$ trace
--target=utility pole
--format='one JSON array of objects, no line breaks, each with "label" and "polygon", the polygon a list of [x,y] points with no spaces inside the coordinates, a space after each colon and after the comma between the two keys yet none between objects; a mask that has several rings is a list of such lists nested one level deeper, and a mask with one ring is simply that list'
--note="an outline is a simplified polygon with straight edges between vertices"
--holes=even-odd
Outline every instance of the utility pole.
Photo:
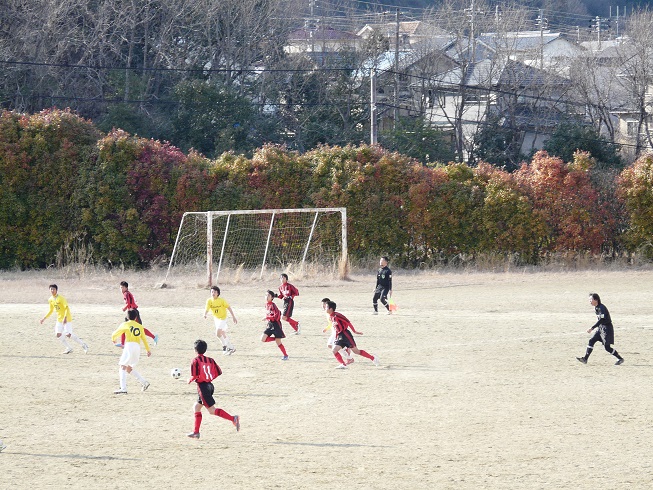
[{"label": "utility pole", "polygon": [[370,140],[370,144],[373,145],[377,144],[377,112],[376,97],[377,93],[376,86],[376,68],[372,67],[370,74]]},{"label": "utility pole", "polygon": [[394,116],[393,129],[397,129],[397,122],[399,118],[399,58],[399,45],[400,23],[399,17],[400,13],[398,7],[396,10],[396,19],[395,42],[394,85]]}]

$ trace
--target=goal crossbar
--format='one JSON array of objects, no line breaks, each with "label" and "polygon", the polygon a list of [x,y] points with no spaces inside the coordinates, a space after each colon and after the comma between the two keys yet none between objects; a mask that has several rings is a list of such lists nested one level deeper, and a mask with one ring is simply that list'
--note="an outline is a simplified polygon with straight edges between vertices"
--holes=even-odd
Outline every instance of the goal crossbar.
[{"label": "goal crossbar", "polygon": [[185,222],[195,216],[206,219],[206,276],[208,285],[212,286],[214,279],[213,269],[214,263],[214,239],[213,218],[226,216],[226,221],[220,246],[220,251],[215,278],[216,283],[223,266],[232,217],[243,215],[270,215],[270,220],[262,260],[260,264],[260,271],[259,278],[261,278],[266,267],[272,234],[275,227],[277,217],[297,213],[310,213],[314,214],[306,242],[303,246],[303,251],[301,257],[301,267],[305,264],[315,234],[319,213],[340,213],[340,232],[341,248],[340,253],[341,275],[346,275],[348,255],[347,248],[347,219],[346,208],[314,208],[286,209],[281,208],[277,209],[187,212],[183,214],[164,281],[165,285],[172,268],[177,258]]}]

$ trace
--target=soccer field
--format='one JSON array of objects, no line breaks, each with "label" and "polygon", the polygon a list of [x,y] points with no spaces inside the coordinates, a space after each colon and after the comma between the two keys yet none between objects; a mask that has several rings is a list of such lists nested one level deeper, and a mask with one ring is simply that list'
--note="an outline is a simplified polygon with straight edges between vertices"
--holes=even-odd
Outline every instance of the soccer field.
[{"label": "soccer field", "polygon": [[[50,272],[0,274],[2,328],[0,394],[0,437],[8,447],[0,455],[0,487],[9,489],[56,488],[176,488],[551,489],[652,488],[653,402],[652,390],[653,306],[648,289],[653,280],[652,271],[595,271],[564,273],[394,273],[394,297],[400,309],[395,316],[370,315],[374,273],[345,282],[290,279],[299,288],[294,317],[302,323],[301,336],[288,335],[284,342],[291,360],[284,362],[274,343],[261,344],[266,289],[278,289],[277,275],[256,283],[219,285],[240,322],[234,327],[229,316],[230,336],[238,351],[223,357],[211,322],[202,318],[208,290],[187,286],[156,290],[152,277],[145,274],[89,274],[69,280]],[[112,345],[110,335],[123,318],[119,281],[127,279],[139,305],[145,326],[161,336],[149,359],[143,355],[137,369],[152,383],[144,393],[133,377],[128,377],[129,395],[116,396],[120,350]],[[215,357],[224,374],[215,381],[217,406],[242,418],[239,433],[229,421],[204,413],[200,441],[185,437],[193,428],[192,405],[197,397],[195,385],[186,384],[196,338],[209,341],[208,355]],[[327,323],[319,301],[327,295],[364,335],[356,337],[359,347],[379,356],[379,368],[360,356],[348,370],[339,370],[322,331]],[[53,333],[53,316],[42,325],[37,321],[47,312],[48,284],[55,282],[71,306],[75,333],[91,345],[87,355],[73,342],[74,352],[66,356]],[[587,293],[598,292],[613,317],[616,347],[626,360],[622,367],[598,344],[586,366],[574,358],[584,354],[588,339],[587,328],[597,321]],[[175,367],[183,369],[181,381],[168,374]]]}]

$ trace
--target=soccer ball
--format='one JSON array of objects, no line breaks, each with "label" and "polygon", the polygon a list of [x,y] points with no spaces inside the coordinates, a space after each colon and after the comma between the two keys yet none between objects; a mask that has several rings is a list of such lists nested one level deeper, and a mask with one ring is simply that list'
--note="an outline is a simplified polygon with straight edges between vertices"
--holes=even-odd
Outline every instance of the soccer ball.
[{"label": "soccer ball", "polygon": [[170,373],[171,377],[175,379],[179,379],[181,376],[181,370],[178,368],[173,368]]}]

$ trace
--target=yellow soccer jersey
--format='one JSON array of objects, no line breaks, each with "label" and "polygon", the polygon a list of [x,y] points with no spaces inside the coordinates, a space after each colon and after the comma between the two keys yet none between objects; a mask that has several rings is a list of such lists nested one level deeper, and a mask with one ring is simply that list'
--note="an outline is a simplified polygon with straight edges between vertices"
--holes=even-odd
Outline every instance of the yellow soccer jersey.
[{"label": "yellow soccer jersey", "polygon": [[57,321],[62,323],[65,317],[67,322],[72,322],[72,315],[66,299],[62,296],[58,294],[55,296],[50,296],[49,301],[49,311],[44,318],[48,318],[55,310],[57,315]]},{"label": "yellow soccer jersey", "polygon": [[118,328],[112,335],[112,340],[114,343],[121,337],[124,332],[125,336],[125,342],[134,342],[138,343],[142,342],[146,350],[150,350],[144,330],[143,326],[135,321],[131,320],[121,324]]},{"label": "yellow soccer jersey", "polygon": [[227,319],[227,310],[230,306],[227,301],[220,297],[213,299],[212,297],[207,300],[206,305],[205,311],[212,311],[213,316],[221,320]]}]

